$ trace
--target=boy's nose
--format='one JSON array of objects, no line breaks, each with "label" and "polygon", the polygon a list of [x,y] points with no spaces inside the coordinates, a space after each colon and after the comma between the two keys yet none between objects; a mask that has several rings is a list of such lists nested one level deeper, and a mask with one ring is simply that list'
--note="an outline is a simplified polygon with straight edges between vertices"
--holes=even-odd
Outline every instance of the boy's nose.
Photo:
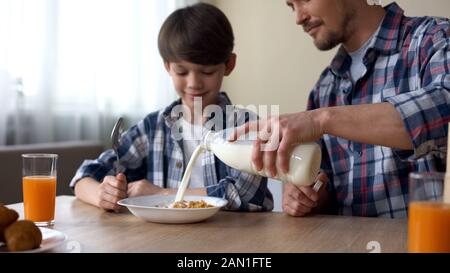
[{"label": "boy's nose", "polygon": [[195,75],[191,75],[188,80],[188,88],[194,90],[199,90],[203,88],[203,85],[201,80],[200,77],[199,77]]}]

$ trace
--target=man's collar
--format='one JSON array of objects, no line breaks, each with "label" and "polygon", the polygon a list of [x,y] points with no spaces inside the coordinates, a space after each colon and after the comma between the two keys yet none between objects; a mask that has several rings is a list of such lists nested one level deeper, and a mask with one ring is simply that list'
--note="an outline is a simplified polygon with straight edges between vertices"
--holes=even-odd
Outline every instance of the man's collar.
[{"label": "man's collar", "polygon": [[[369,47],[369,50],[372,49],[379,52],[381,54],[388,55],[399,51],[401,46],[400,43],[400,32],[401,26],[404,16],[404,11],[395,2],[385,7],[386,14],[379,30],[376,35],[374,40]],[[330,66],[333,73],[339,76],[343,76],[349,70],[351,62],[351,58],[343,46],[341,46],[332,61]]]},{"label": "man's collar", "polygon": [[399,51],[401,46],[400,43],[400,32],[401,26],[404,16],[404,10],[399,7],[395,2],[385,7],[386,13],[385,19],[384,19],[380,30],[377,35],[373,48],[377,50],[383,54],[389,54],[394,53]]}]

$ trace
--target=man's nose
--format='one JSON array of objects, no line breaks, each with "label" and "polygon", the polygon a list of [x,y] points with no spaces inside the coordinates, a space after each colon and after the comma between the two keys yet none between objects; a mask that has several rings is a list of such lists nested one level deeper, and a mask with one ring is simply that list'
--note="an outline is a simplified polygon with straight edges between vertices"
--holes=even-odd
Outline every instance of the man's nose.
[{"label": "man's nose", "polygon": [[310,16],[304,11],[300,8],[298,8],[295,10],[296,14],[296,24],[299,25],[303,25],[309,20]]}]

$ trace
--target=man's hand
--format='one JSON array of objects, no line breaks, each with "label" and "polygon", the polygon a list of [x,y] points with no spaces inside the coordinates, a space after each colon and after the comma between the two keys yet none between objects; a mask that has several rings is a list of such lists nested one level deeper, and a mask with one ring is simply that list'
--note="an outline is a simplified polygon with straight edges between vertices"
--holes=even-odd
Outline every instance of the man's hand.
[{"label": "man's hand", "polygon": [[313,210],[318,207],[320,203],[326,201],[327,196],[326,187],[328,180],[327,176],[323,172],[318,176],[317,180],[320,180],[323,184],[319,191],[317,192],[313,190],[313,186],[304,186],[298,187],[291,183],[286,183],[284,188],[282,206],[284,212],[292,216],[304,216],[308,214]]},{"label": "man's hand", "polygon": [[277,175],[276,165],[280,166],[281,170],[286,173],[289,171],[289,156],[295,146],[302,143],[315,141],[319,140],[323,133],[320,122],[314,111],[307,111],[292,114],[288,114],[269,118],[270,119],[249,122],[240,127],[230,136],[230,140],[232,141],[249,132],[254,131],[258,131],[258,135],[253,147],[252,159],[254,164],[258,171],[265,169],[273,176]]},{"label": "man's hand", "polygon": [[98,206],[106,210],[111,211],[119,212],[121,208],[117,203],[121,199],[127,198],[127,181],[125,175],[120,173],[115,176],[106,176],[101,183],[97,189],[98,200]]}]

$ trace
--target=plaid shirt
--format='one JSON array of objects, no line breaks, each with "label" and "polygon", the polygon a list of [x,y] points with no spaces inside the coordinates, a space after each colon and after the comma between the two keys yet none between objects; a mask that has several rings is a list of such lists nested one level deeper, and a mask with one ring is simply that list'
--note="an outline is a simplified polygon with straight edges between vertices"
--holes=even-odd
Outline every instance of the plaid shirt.
[{"label": "plaid shirt", "polygon": [[359,80],[352,82],[350,74],[351,58],[342,46],[329,67],[324,71],[309,97],[308,109],[337,106],[382,103],[387,102],[392,104],[400,114],[414,146],[414,150],[408,151],[360,143],[329,135],[324,135],[321,140],[323,155],[322,169],[330,178],[329,190],[336,199],[340,214],[361,216],[406,217],[408,200],[408,173],[415,171],[435,171],[444,172],[447,146],[447,130],[450,117],[450,26],[448,19],[429,17],[412,18],[403,16],[403,10],[394,2],[385,8],[387,13],[378,31],[370,42],[363,61],[367,71]]},{"label": "plaid shirt", "polygon": [[[121,165],[126,168],[125,174],[128,181],[136,181],[145,179],[160,187],[167,188],[177,188],[181,182],[187,164],[184,160],[182,140],[178,140],[173,134],[172,128],[179,119],[171,116],[172,109],[176,106],[182,104],[180,99],[161,111],[152,113],[122,135],[121,144],[118,150]],[[198,160],[202,161],[204,181],[208,195],[228,199],[228,206],[224,209],[246,211],[269,211],[273,209],[273,198],[267,187],[267,178],[248,174],[229,167],[216,158],[211,152],[205,151]],[[101,154],[96,160],[84,160],[70,184],[72,189],[78,181],[85,177],[91,177],[100,182],[106,175],[114,175],[113,167],[117,158],[111,149]],[[219,97],[219,106],[224,110],[224,125],[228,124],[241,125],[250,119],[256,118],[256,115],[235,107],[231,107],[237,115],[237,120],[229,121],[234,118],[234,114],[225,111],[232,104],[225,93],[221,93]]]}]

